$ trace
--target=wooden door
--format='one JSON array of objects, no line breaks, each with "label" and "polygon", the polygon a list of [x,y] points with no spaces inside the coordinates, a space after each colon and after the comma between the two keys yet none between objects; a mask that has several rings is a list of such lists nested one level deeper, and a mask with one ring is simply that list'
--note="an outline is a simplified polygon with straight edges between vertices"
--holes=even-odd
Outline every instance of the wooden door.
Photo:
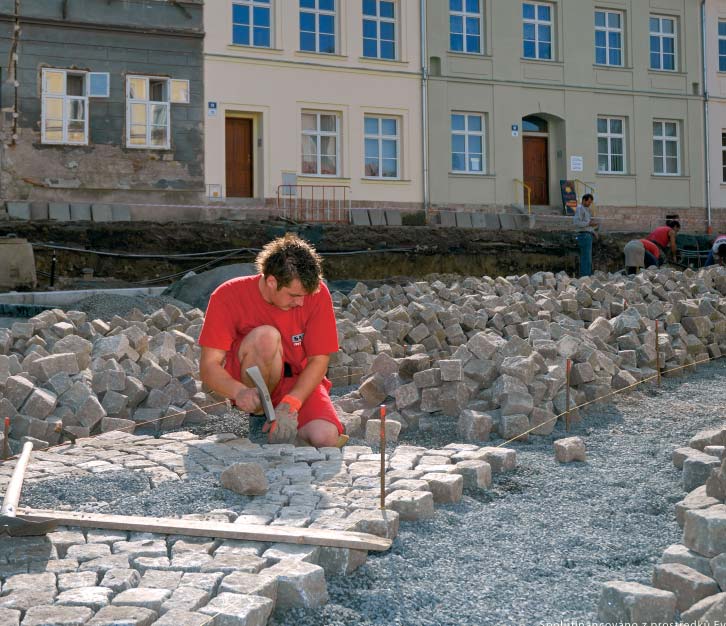
[{"label": "wooden door", "polygon": [[548,140],[546,137],[530,136],[523,136],[523,162],[524,182],[532,189],[532,194],[531,201],[532,205],[549,205],[548,164]]},{"label": "wooden door", "polygon": [[253,197],[253,143],[252,120],[240,118],[226,118],[226,197]]}]

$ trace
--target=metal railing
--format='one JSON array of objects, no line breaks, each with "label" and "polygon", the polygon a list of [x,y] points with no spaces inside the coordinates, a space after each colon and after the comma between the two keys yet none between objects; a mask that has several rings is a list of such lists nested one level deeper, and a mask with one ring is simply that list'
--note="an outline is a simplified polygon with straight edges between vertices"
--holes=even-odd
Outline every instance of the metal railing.
[{"label": "metal railing", "polygon": [[334,185],[296,185],[279,185],[277,191],[277,208],[283,216],[294,221],[307,222],[336,222],[351,223],[351,205],[352,195],[350,186]]},{"label": "metal railing", "polygon": [[[576,193],[580,199],[585,193],[589,193],[595,196],[596,188],[594,185],[585,182],[579,179],[574,179],[573,181],[574,185],[575,183]],[[580,189],[582,189],[582,193],[580,193]]]},{"label": "metal railing", "polygon": [[515,200],[517,196],[517,190],[518,186],[522,186],[523,202],[524,206],[525,194],[526,191],[526,202],[528,210],[528,214],[531,215],[531,199],[532,191],[531,187],[522,180],[514,178],[515,190]]}]

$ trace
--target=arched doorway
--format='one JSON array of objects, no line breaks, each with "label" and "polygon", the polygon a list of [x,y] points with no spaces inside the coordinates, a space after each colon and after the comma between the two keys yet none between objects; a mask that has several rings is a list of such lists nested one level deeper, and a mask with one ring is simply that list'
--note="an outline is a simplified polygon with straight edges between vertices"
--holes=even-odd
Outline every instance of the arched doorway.
[{"label": "arched doorway", "polygon": [[522,118],[523,146],[523,178],[525,183],[531,190],[531,204],[536,205],[549,205],[550,200],[549,183],[549,126],[547,120],[538,116],[532,115]]}]

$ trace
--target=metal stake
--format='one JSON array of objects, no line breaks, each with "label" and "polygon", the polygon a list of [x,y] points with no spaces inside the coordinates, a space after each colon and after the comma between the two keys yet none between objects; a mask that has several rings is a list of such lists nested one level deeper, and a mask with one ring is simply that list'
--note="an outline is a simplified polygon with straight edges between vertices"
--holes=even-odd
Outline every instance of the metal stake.
[{"label": "metal stake", "polygon": [[661,366],[660,362],[659,341],[659,322],[657,319],[655,322],[655,340],[656,358],[657,380],[657,385],[660,386],[661,384]]},{"label": "metal stake", "polygon": [[57,258],[55,250],[54,252],[53,250],[51,263],[50,280],[50,286],[52,287],[54,286],[56,270]]},{"label": "metal stake", "polygon": [[381,463],[380,472],[381,489],[380,492],[380,509],[385,511],[385,498],[386,494],[385,473],[386,465],[385,461],[386,447],[386,436],[385,432],[386,418],[386,405],[380,405],[380,465]]},{"label": "metal stake", "polygon": [[2,457],[4,461],[10,457],[9,451],[9,439],[10,421],[10,417],[5,417],[4,422],[4,435],[2,453]]},{"label": "metal stake", "polygon": [[565,416],[566,432],[570,433],[570,384],[571,364],[571,360],[567,358],[566,365],[566,412]]}]

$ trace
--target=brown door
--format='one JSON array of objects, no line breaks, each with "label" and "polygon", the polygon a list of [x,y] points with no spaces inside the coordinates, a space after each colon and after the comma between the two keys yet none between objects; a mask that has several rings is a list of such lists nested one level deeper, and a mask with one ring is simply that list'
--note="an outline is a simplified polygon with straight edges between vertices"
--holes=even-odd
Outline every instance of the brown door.
[{"label": "brown door", "polygon": [[231,197],[253,197],[253,144],[252,119],[226,118],[226,196]]},{"label": "brown door", "polygon": [[532,194],[531,201],[532,205],[549,205],[548,168],[548,141],[547,137],[523,136],[523,162],[524,182],[532,189]]}]

